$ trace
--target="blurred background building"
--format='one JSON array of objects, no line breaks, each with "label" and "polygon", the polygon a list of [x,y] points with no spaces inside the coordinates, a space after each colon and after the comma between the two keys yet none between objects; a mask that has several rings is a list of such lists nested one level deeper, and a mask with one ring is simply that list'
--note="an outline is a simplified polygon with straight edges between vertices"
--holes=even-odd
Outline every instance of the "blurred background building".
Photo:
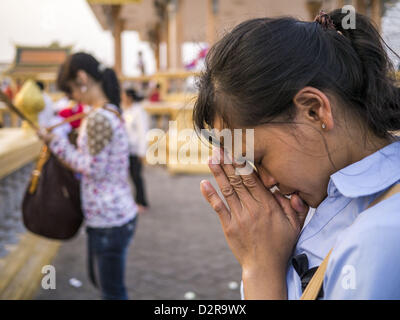
[{"label": "blurred background building", "polygon": [[183,69],[182,48],[184,43],[200,43],[210,46],[222,35],[240,22],[250,18],[263,17],[272,17],[286,15],[291,15],[303,20],[313,20],[320,10],[330,11],[335,8],[340,8],[347,4],[353,5],[359,13],[366,14],[372,18],[376,24],[380,27],[385,0],[289,0],[205,0],[201,1],[191,0],[87,0],[92,10],[104,30],[109,30],[113,33],[114,45],[115,68],[121,75],[122,65],[122,55],[123,51],[121,37],[122,32],[126,30],[133,30],[139,32],[141,40],[150,42],[154,52],[157,70]]}]

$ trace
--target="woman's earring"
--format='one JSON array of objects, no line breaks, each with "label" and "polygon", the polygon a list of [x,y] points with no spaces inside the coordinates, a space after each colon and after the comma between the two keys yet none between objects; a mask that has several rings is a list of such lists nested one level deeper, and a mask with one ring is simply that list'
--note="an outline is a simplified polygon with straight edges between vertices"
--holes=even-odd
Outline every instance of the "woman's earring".
[{"label": "woman's earring", "polygon": [[322,125],[322,129],[326,129],[326,125],[323,123]]},{"label": "woman's earring", "polygon": [[80,89],[81,93],[85,93],[87,90],[87,86],[81,86]]}]

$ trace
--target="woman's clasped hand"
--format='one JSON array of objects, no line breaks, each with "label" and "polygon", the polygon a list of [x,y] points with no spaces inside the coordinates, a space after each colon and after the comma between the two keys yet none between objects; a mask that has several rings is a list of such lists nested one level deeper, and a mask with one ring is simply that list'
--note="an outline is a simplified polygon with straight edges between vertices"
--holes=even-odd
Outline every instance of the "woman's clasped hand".
[{"label": "woman's clasped hand", "polygon": [[[218,214],[226,239],[232,251],[242,267],[245,296],[253,298],[286,298],[285,276],[287,264],[298,237],[308,211],[308,206],[304,205],[297,195],[288,199],[278,191],[272,192],[263,184],[254,170],[249,174],[238,175],[236,170],[240,165],[232,161],[223,161],[229,157],[222,149],[214,149],[213,155],[209,160],[209,167],[227,203],[228,208],[210,182],[206,180],[201,181],[201,192],[212,207]],[[263,290],[263,283],[268,287]]]}]

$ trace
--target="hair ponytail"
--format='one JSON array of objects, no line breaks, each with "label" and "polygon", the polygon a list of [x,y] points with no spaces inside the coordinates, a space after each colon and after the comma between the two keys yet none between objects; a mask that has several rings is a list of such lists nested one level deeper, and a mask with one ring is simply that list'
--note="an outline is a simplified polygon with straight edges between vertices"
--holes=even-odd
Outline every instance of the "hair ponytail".
[{"label": "hair ponytail", "polygon": [[345,16],[339,8],[330,13],[330,15],[336,27],[346,38],[350,40],[352,46],[360,60],[362,67],[363,82],[359,94],[361,111],[365,113],[366,119],[370,126],[378,136],[386,136],[388,131],[393,131],[400,130],[400,88],[396,87],[396,79],[395,70],[390,59],[385,51],[385,47],[391,50],[383,40],[369,18],[360,14],[356,14],[356,29],[343,29],[342,25],[342,21]]},{"label": "hair ponytail", "polygon": [[120,88],[118,79],[114,70],[110,68],[106,68],[102,73],[101,78],[101,83],[104,93],[110,102],[111,103],[115,105],[120,109],[120,104],[121,100],[120,93]]}]

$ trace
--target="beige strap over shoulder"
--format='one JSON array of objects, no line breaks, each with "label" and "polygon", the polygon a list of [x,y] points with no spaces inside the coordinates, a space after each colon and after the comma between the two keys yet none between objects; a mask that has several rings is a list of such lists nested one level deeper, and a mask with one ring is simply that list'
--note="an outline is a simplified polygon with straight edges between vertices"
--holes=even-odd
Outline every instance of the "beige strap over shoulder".
[{"label": "beige strap over shoulder", "polygon": [[[327,267],[330,255],[333,249],[331,249],[321,264],[308,284],[301,297],[300,300],[316,300],[323,283],[324,277]],[[380,202],[389,198],[395,194],[400,193],[400,184],[396,184],[383,194],[371,203],[368,207],[368,209],[374,206]]]}]

